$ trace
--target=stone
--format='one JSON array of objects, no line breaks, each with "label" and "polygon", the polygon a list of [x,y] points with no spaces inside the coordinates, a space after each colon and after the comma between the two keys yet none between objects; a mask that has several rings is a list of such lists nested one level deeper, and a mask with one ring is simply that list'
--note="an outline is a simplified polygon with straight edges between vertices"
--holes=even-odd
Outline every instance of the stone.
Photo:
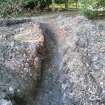
[{"label": "stone", "polygon": [[0,101],[0,105],[12,105],[11,101],[6,100],[2,99]]}]

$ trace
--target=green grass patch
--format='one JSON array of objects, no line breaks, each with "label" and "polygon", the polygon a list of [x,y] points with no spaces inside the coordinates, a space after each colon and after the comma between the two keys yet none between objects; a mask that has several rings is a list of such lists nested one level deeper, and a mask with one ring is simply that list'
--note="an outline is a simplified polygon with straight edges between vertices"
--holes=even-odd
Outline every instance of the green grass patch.
[{"label": "green grass patch", "polygon": [[[61,4],[55,4],[54,3],[54,8],[61,9],[65,9],[65,4],[63,3]],[[68,3],[68,8],[78,8],[79,6],[74,2],[70,3]],[[52,3],[50,6],[51,9],[53,7]]]}]

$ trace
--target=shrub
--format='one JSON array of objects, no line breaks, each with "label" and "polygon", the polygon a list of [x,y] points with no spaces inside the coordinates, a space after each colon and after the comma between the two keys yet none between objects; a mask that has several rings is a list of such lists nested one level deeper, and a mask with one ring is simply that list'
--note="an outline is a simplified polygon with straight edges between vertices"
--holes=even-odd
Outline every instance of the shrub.
[{"label": "shrub", "polygon": [[105,0],[80,0],[80,9],[82,14],[85,15],[90,18],[94,18],[105,15],[104,11],[105,13]]},{"label": "shrub", "polygon": [[65,0],[55,0],[55,3],[60,4],[64,3]]},{"label": "shrub", "polygon": [[23,10],[29,10],[38,9],[42,10],[50,5],[51,1],[52,0],[0,0],[0,15],[3,17],[14,15],[16,16],[16,15],[21,14],[25,11]]},{"label": "shrub", "polygon": [[0,15],[4,17],[14,13],[17,14],[17,12],[21,11],[20,5],[21,7],[21,2],[20,1],[22,0],[0,0]]},{"label": "shrub", "polygon": [[49,6],[51,2],[51,0],[24,0],[23,5],[24,8],[34,9],[33,8],[39,9],[43,9]]}]

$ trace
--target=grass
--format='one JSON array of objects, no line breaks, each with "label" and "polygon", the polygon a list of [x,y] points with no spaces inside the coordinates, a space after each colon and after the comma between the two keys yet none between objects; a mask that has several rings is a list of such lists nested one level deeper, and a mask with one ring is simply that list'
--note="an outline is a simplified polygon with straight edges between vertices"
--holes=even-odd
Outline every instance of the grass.
[{"label": "grass", "polygon": [[[65,9],[65,4],[64,3],[62,4],[54,4],[55,9],[56,8],[60,10],[61,9]],[[78,4],[77,6],[76,3],[72,2],[73,3],[69,2],[68,7],[68,8],[73,9],[78,8]],[[50,5],[50,9],[51,8],[54,6],[52,5]]]}]

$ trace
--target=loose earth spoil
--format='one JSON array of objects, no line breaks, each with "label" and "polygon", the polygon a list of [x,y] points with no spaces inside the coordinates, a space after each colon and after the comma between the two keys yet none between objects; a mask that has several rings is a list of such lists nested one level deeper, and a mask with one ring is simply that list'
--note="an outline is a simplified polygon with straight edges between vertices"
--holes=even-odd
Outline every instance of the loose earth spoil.
[{"label": "loose earth spoil", "polygon": [[61,15],[55,18],[43,19],[31,19],[24,22],[22,21],[14,22],[8,21],[12,24],[7,24],[8,22],[1,22],[0,31],[0,94],[0,105],[104,105],[105,103],[105,39],[105,24],[104,20],[90,20],[85,17],[81,16],[71,16],[73,17]]}]

